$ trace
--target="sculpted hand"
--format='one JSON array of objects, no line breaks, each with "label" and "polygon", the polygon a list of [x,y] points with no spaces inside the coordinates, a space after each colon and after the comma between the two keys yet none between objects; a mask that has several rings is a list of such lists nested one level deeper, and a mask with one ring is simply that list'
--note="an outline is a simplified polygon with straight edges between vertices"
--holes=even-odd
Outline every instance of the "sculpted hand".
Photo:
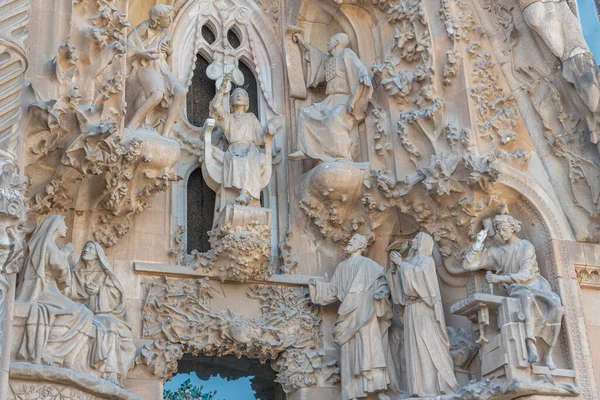
[{"label": "sculpted hand", "polygon": [[144,59],[149,60],[151,60],[158,59],[159,55],[155,52],[141,52],[143,53],[139,53],[139,56]]},{"label": "sculpted hand", "polygon": [[67,243],[61,247],[61,251],[67,255],[68,256],[72,253],[74,249],[74,245],[71,243]]},{"label": "sculpted hand", "polygon": [[99,287],[97,284],[91,283],[86,283],[85,286],[87,292],[91,295],[97,295],[99,292]]},{"label": "sculpted hand", "polygon": [[487,231],[485,228],[478,233],[476,241],[473,246],[473,250],[478,251],[482,249],[483,248],[483,244],[485,240],[487,237]]},{"label": "sculpted hand", "polygon": [[163,42],[162,44],[161,42],[160,48],[161,52],[163,52],[169,54],[170,54],[171,50],[171,47],[169,43],[167,42]]},{"label": "sculpted hand", "polygon": [[231,78],[229,75],[225,75],[221,84],[220,89],[219,89],[221,93],[228,93],[229,85],[230,80],[231,82]]},{"label": "sculpted hand", "polygon": [[360,77],[359,82],[363,84],[368,87],[371,87],[372,85],[371,79],[368,75],[364,75]]},{"label": "sculpted hand", "polygon": [[308,46],[300,33],[296,33],[292,36],[292,40],[300,46],[306,50],[308,50]]},{"label": "sculpted hand", "polygon": [[312,278],[311,278],[308,283],[310,284],[308,285],[315,286],[316,286],[316,280]]},{"label": "sculpted hand", "polygon": [[397,268],[395,267],[399,266],[402,261],[402,257],[400,253],[396,251],[392,251],[390,254],[390,258],[393,264],[392,269],[393,272],[395,272]]},{"label": "sculpted hand", "polygon": [[494,283],[499,283],[504,281],[503,276],[498,275],[494,274],[490,271],[487,271],[486,274],[486,279],[487,283],[496,284]]}]

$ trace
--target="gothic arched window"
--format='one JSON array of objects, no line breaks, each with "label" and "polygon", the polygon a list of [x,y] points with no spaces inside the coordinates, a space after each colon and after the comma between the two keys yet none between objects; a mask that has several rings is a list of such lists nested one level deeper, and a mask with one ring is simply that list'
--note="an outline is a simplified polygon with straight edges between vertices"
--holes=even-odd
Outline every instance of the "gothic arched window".
[{"label": "gothic arched window", "polygon": [[210,250],[208,231],[212,230],[213,219],[215,208],[216,194],[205,182],[203,178],[201,168],[198,168],[190,174],[187,185],[187,252],[189,253],[193,250],[204,252]]},{"label": "gothic arched window", "polygon": [[206,70],[210,63],[204,56],[198,53],[197,57],[192,80],[187,96],[187,118],[190,123],[197,127],[202,127],[209,114],[209,106],[210,102],[216,93],[215,83],[207,77]]}]

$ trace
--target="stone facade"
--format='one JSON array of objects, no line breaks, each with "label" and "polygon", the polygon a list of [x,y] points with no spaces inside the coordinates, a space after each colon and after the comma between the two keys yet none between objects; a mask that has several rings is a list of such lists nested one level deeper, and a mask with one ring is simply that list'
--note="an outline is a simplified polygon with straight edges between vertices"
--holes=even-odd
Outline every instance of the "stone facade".
[{"label": "stone facade", "polygon": [[[198,357],[241,357],[270,365],[287,400],[419,399],[599,399],[600,367],[600,72],[584,39],[573,2],[537,0],[292,0],[5,0],[0,7],[0,261],[0,399],[162,399],[163,384],[178,372],[178,363]],[[207,252],[188,247],[189,215],[209,221]],[[215,201],[188,198],[190,185],[204,185],[215,193]],[[190,123],[188,105],[206,108],[203,125]],[[195,170],[202,171],[202,181],[189,179]]]}]

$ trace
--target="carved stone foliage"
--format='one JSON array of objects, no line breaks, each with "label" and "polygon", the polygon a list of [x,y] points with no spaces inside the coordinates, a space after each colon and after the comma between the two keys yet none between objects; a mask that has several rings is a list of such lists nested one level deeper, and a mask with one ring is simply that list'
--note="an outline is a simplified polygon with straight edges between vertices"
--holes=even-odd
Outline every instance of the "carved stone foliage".
[{"label": "carved stone foliage", "polygon": [[508,159],[519,159],[526,155],[520,150],[513,151],[493,150],[482,156],[473,152],[469,131],[456,129],[450,125],[444,130],[448,144],[454,150],[431,156],[430,162],[399,182],[386,170],[369,171],[367,164],[345,163],[322,164],[306,175],[299,207],[319,230],[322,236],[335,241],[347,241],[353,232],[376,233],[377,229],[399,213],[412,216],[439,244],[447,272],[457,275],[464,275],[464,271],[458,265],[462,251],[473,239],[482,220],[505,210],[507,206],[499,197],[494,184],[500,176],[500,164]]},{"label": "carved stone foliage", "polygon": [[240,282],[265,280],[275,272],[271,258],[271,239],[270,212],[265,209],[256,207],[234,206],[228,206],[214,229],[208,232],[211,250],[201,253],[195,250],[187,255],[183,235],[186,229],[181,226],[176,230],[173,239],[174,246],[167,251],[170,256],[174,257],[177,264],[200,270],[203,275],[218,277],[222,281],[236,281]]},{"label": "carved stone foliage", "polygon": [[8,281],[5,275],[14,274],[19,271],[24,261],[25,245],[24,237],[25,233],[22,226],[26,219],[27,205],[25,194],[27,179],[19,174],[18,167],[14,156],[0,149],[0,276],[0,353],[4,352],[2,348],[3,323],[6,311],[5,302],[9,287]]},{"label": "carved stone foliage", "polygon": [[216,274],[222,280],[234,280],[243,282],[247,280],[262,280],[267,275],[271,275],[270,267],[271,239],[270,226],[260,224],[255,222],[246,227],[233,227],[225,226],[216,228],[209,233],[212,250],[215,260]]},{"label": "carved stone foliage", "polygon": [[172,169],[179,156],[179,146],[175,141],[160,137],[153,129],[120,130],[124,112],[124,76],[126,45],[125,34],[129,24],[114,0],[102,1],[83,0],[74,3],[71,41],[59,45],[53,64],[56,74],[57,98],[47,100],[38,98],[30,104],[26,147],[29,164],[27,172],[32,177],[31,200],[32,210],[38,218],[54,213],[67,213],[67,206],[81,212],[94,212],[94,238],[105,247],[113,246],[130,230],[133,217],[148,208],[148,200],[158,192],[166,190],[172,182],[178,179]]},{"label": "carved stone foliage", "polygon": [[211,299],[219,293],[219,287],[205,278],[197,280],[172,279],[165,277],[159,280],[146,282],[144,288],[146,295],[142,311],[142,337],[154,341],[144,346],[136,363],[149,365],[154,373],[169,378],[177,370],[177,361],[184,353],[201,354],[212,356],[222,356],[230,354],[260,359],[261,363],[271,359],[279,373],[278,379],[288,393],[300,387],[311,386],[321,381],[335,380],[336,370],[331,361],[326,361],[319,335],[319,327],[321,320],[316,307],[309,303],[308,291],[303,288],[289,288],[261,285],[250,286],[247,294],[249,298],[258,300],[262,308],[262,316],[250,319],[231,311],[211,311]]},{"label": "carved stone foliage", "polygon": [[598,188],[600,187],[600,179],[598,173],[598,159],[595,150],[586,144],[587,138],[581,133],[588,129],[586,124],[585,115],[564,101],[564,93],[568,94],[568,89],[561,85],[561,76],[555,76],[550,79],[544,78],[537,80],[531,85],[529,92],[535,109],[542,119],[545,136],[554,154],[565,160],[569,171],[568,176],[576,205],[593,218],[593,223],[596,228],[600,222],[598,218],[600,211]]}]

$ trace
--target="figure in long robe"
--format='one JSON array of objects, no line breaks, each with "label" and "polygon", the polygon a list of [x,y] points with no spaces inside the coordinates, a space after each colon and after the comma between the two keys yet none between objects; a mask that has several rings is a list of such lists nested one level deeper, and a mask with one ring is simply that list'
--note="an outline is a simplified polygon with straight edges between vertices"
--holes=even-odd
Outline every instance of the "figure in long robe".
[{"label": "figure in long robe", "polygon": [[265,153],[258,147],[265,144],[265,134],[272,134],[276,133],[268,128],[265,130],[256,116],[248,112],[249,104],[249,95],[243,88],[235,88],[230,97],[230,101],[233,112],[227,112],[223,107],[223,98],[228,92],[229,80],[227,76],[223,81],[220,89],[211,102],[210,109],[210,115],[222,130],[228,142],[228,147],[224,154],[223,165],[223,179],[222,184],[224,188],[234,188],[240,191],[235,201],[242,205],[260,205],[261,179],[266,160]]},{"label": "figure in long robe", "polygon": [[83,304],[94,313],[95,340],[91,349],[89,364],[100,371],[105,379],[114,384],[123,384],[127,373],[133,365],[135,354],[135,346],[132,340],[131,325],[126,322],[125,301],[125,291],[117,278],[111,270],[108,260],[102,248],[98,243],[91,241],[84,246],[80,261],[73,271],[73,282],[71,290],[71,296],[74,300]]},{"label": "figure in long robe", "polygon": [[15,301],[29,305],[30,309],[26,324],[25,334],[17,355],[19,359],[50,366],[59,365],[66,368],[74,369],[77,358],[87,346],[93,335],[93,313],[83,305],[72,301],[60,291],[68,288],[71,277],[69,258],[73,249],[71,243],[60,248],[55,244],[58,238],[66,237],[67,228],[63,216],[50,214],[33,234],[27,245],[28,251],[25,265],[20,277]]},{"label": "figure in long robe", "polygon": [[299,34],[294,35],[294,40],[305,50],[307,57],[307,87],[313,88],[326,81],[326,99],[299,110],[297,117],[297,151],[289,155],[290,160],[295,161],[309,158],[325,162],[332,161],[353,161],[352,152],[355,143],[358,123],[366,117],[367,107],[373,92],[370,71],[353,51],[349,47],[349,38],[344,32],[332,36],[329,42],[326,54],[305,42]]},{"label": "figure in long robe", "polygon": [[[167,110],[162,131],[162,136],[169,136],[173,124],[180,113],[186,97],[187,90],[175,75],[171,72],[167,61],[172,52],[170,25],[173,17],[172,7],[165,4],[157,4],[149,10],[149,19],[132,29],[127,38],[127,62],[126,99],[128,108],[126,116],[127,127],[131,129],[138,129],[140,124],[144,123],[153,111],[159,107]],[[159,117],[149,123],[154,124]]]},{"label": "figure in long robe", "polygon": [[539,267],[536,259],[535,248],[529,241],[518,238],[515,233],[520,231],[521,225],[519,221],[508,215],[497,215],[493,221],[494,229],[502,241],[502,245],[485,248],[483,245],[489,229],[485,229],[478,233],[477,239],[472,248],[463,259],[462,265],[465,270],[472,271],[484,269],[488,270],[486,277],[487,282],[492,284],[501,283],[506,287],[508,296],[519,299],[521,304],[521,310],[525,317],[524,322],[529,363],[536,363],[540,360],[538,350],[543,350],[542,363],[552,369],[556,368],[552,358],[552,351],[558,339],[564,310],[559,295],[553,292],[547,280],[541,276]]},{"label": "figure in long robe", "polygon": [[391,324],[392,311],[389,299],[390,292],[386,281],[383,267],[361,254],[366,248],[368,243],[366,237],[356,233],[350,240],[344,252],[350,257],[338,265],[332,278],[329,282],[311,279],[309,286],[311,298],[314,303],[324,305],[337,301],[341,302],[333,335],[336,344],[340,346],[341,355],[340,360],[342,400],[349,400],[366,397],[371,393],[377,393],[378,400],[389,399],[386,391],[399,392],[397,378],[388,344],[388,331]]},{"label": "figure in long robe", "polygon": [[449,342],[435,266],[432,253],[434,243],[431,236],[421,232],[414,238],[408,259],[404,262],[399,252],[391,252],[392,268],[386,273],[394,304],[404,307],[404,347],[406,370],[406,388],[408,397],[424,397],[455,393],[459,387],[454,372],[454,368],[449,348]]}]

